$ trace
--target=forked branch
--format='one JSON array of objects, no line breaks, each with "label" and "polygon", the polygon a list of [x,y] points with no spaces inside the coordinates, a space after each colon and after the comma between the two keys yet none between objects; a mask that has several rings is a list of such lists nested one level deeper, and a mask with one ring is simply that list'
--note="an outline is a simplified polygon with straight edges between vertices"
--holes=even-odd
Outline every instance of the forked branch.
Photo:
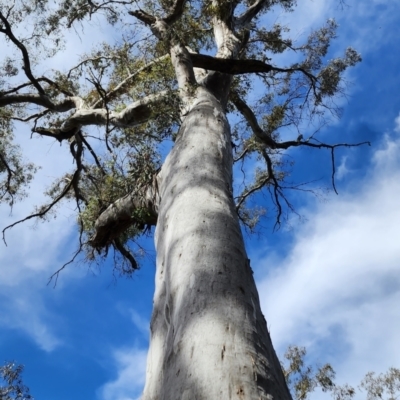
[{"label": "forked branch", "polygon": [[257,0],[243,12],[240,16],[235,19],[235,25],[236,29],[243,29],[243,28],[248,26],[251,22],[257,15],[262,9],[263,7],[269,3],[269,0]]},{"label": "forked branch", "polygon": [[3,23],[0,26],[0,32],[5,34],[20,50],[22,54],[23,60],[23,68],[25,73],[27,77],[40,94],[42,95],[46,94],[44,90],[37,80],[33,75],[31,70],[29,54],[26,48],[22,43],[22,42],[17,39],[13,33],[10,25],[6,17],[0,12],[0,21]]},{"label": "forked branch", "polygon": [[[330,150],[331,154],[332,170],[332,174],[331,178],[332,182],[332,186],[336,194],[338,194],[335,183],[335,173],[336,171],[334,153],[335,149],[339,147],[356,147],[364,145],[370,145],[372,144],[368,141],[350,144],[351,143],[338,143],[333,145],[320,142],[312,137],[308,140],[304,140],[301,134],[297,140],[281,142],[276,141],[261,128],[254,113],[248,105],[241,99],[237,93],[232,95],[232,100],[238,110],[243,116],[259,141],[269,148],[276,149],[287,149],[291,147],[295,147],[304,146],[316,148],[326,148]],[[270,160],[268,154],[263,150],[263,156],[269,166]],[[271,177],[273,179],[272,174]]]}]

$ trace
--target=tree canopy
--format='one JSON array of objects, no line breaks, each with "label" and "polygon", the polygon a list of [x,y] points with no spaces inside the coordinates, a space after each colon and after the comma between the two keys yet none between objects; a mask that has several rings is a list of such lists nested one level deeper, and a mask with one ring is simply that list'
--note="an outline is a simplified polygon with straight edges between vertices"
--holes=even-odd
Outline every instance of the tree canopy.
[{"label": "tree canopy", "polygon": [[[357,146],[365,143],[323,143],[318,138],[318,131],[330,117],[341,113],[335,102],[345,91],[345,71],[362,59],[352,47],[345,50],[342,57],[328,58],[328,49],[336,34],[337,23],[331,19],[304,40],[293,40],[288,28],[268,19],[269,13],[276,7],[290,13],[296,5],[294,1],[177,1],[109,1],[102,3],[88,1],[62,2],[49,5],[45,2],[2,4],[0,11],[0,31],[9,46],[3,64],[0,86],[1,140],[0,148],[1,200],[11,206],[24,197],[37,167],[24,159],[13,139],[23,123],[29,126],[33,138],[60,142],[70,155],[73,168],[67,167],[46,192],[50,199],[25,218],[4,228],[3,240],[9,228],[33,218],[45,219],[56,215],[56,209],[64,199],[74,204],[79,234],[79,245],[75,254],[55,275],[84,251],[88,261],[97,261],[114,252],[116,269],[130,276],[138,267],[137,255],[142,249],[134,244],[138,237],[149,232],[162,216],[162,228],[167,228],[168,211],[159,214],[161,179],[172,194],[176,186],[169,187],[171,167],[179,164],[179,150],[185,130],[196,127],[191,118],[207,96],[214,101],[214,125],[222,124],[229,131],[229,152],[220,141],[215,150],[226,165],[224,194],[233,200],[224,210],[234,209],[243,225],[253,231],[265,213],[274,214],[276,228],[293,207],[285,191],[289,189],[303,189],[302,183],[293,183],[290,178],[293,162],[290,157],[292,149],[300,147],[329,150],[332,164],[332,186],[335,191],[335,150],[339,147]],[[65,32],[75,31],[86,42],[84,25],[95,20],[107,27],[107,42],[96,43],[76,63],[52,70],[51,59],[63,50]],[[250,284],[240,292],[254,294],[242,302],[243,310],[252,308],[256,321],[262,320],[256,293]],[[169,299],[160,290],[162,302],[166,298],[166,306],[159,308],[166,316],[156,327],[161,332],[173,333]],[[268,195],[274,208],[252,201],[257,192]],[[236,166],[233,172],[253,170],[251,174],[236,174],[232,189],[230,178],[231,152]],[[239,263],[250,274],[250,264],[239,242]],[[205,129],[208,119],[197,120],[197,126]],[[167,164],[166,157],[172,146],[173,162]],[[271,345],[269,354],[276,364],[276,358]],[[222,360],[225,353],[225,344],[221,353]]]},{"label": "tree canopy", "polygon": [[[199,85],[209,84],[222,73],[233,78],[226,106],[227,117],[233,122],[232,143],[237,165],[256,164],[256,170],[251,179],[238,176],[234,187],[237,212],[243,224],[252,230],[266,211],[264,206],[251,204],[251,196],[260,191],[269,195],[276,208],[276,225],[279,226],[286,211],[292,207],[284,193],[287,188],[301,188],[301,184],[287,182],[293,164],[285,155],[289,148],[303,146],[331,150],[333,189],[335,169],[334,150],[348,143],[328,144],[319,142],[316,133],[328,117],[341,111],[335,105],[335,98],[344,91],[343,75],[347,68],[355,65],[362,58],[353,48],[346,49],[342,57],[327,60],[328,49],[336,34],[337,23],[331,20],[304,40],[291,39],[289,27],[268,21],[268,13],[278,6],[285,12],[291,12],[296,4],[293,0],[267,1],[161,1],[62,1],[51,4],[41,1],[2,3],[0,11],[0,31],[7,44],[0,80],[1,143],[0,151],[1,201],[11,205],[23,197],[37,167],[24,160],[13,140],[15,132],[22,122],[29,125],[34,139],[41,137],[65,143],[75,167],[56,179],[48,190],[49,201],[24,219],[49,217],[63,199],[75,201],[80,237],[78,253],[85,248],[87,260],[94,260],[114,250],[123,262],[116,263],[128,275],[136,269],[135,248],[127,244],[156,224],[156,212],[152,209],[155,193],[154,180],[165,157],[165,142],[169,147],[175,140],[189,100]],[[74,30],[87,42],[82,25],[96,18],[114,33],[110,42],[96,44],[77,63],[56,71],[46,67],[52,57],[63,50],[64,32]],[[170,55],[171,46],[177,47],[176,57]],[[311,135],[307,127],[314,126]],[[110,205],[118,206],[122,213]]]}]

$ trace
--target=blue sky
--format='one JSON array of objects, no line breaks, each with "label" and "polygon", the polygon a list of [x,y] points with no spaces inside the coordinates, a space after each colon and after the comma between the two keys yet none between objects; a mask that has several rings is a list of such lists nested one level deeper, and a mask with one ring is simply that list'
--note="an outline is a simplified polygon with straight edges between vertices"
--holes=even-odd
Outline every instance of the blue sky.
[{"label": "blue sky", "polygon": [[[343,150],[337,153],[337,180],[338,196],[331,191],[316,197],[295,192],[291,196],[303,218],[293,217],[277,233],[267,224],[259,236],[244,235],[259,289],[262,305],[278,354],[282,355],[290,343],[307,346],[311,362],[331,362],[337,372],[339,382],[357,385],[367,371],[383,372],[391,366],[400,367],[400,137],[400,57],[398,52],[400,32],[400,3],[392,0],[347,1],[348,7],[341,9],[334,0],[306,0],[290,15],[278,13],[270,19],[286,22],[300,41],[311,28],[319,27],[327,18],[335,17],[340,25],[331,56],[339,55],[350,44],[362,54],[364,61],[348,73],[347,97],[340,100],[344,115],[321,131],[319,138],[329,143],[371,141],[373,146]],[[143,241],[150,255],[142,260],[142,267],[131,280],[114,278],[111,267],[89,269],[84,263],[70,266],[61,274],[56,287],[47,285],[48,278],[74,251],[76,244],[75,224],[71,208],[66,206],[57,210],[57,218],[47,223],[24,223],[7,233],[8,246],[0,245],[0,361],[12,359],[25,365],[24,379],[37,400],[133,400],[139,396],[144,380],[149,318],[151,313],[155,264],[153,246],[150,238]],[[27,214],[43,197],[43,187],[71,162],[65,147],[48,140],[26,140],[30,134],[21,128],[17,136],[28,158],[43,166],[34,182],[30,199],[14,207],[12,216],[7,208],[0,209],[0,222],[4,226]],[[307,150],[292,152],[296,162],[294,177],[300,181],[318,180],[314,186],[327,187],[330,181],[330,160],[328,151]],[[51,61],[54,66],[77,55],[75,48],[84,44],[76,38],[74,43],[68,45],[65,53]],[[312,399],[323,399],[325,395],[317,392]],[[107,34],[98,28],[97,37]]]}]

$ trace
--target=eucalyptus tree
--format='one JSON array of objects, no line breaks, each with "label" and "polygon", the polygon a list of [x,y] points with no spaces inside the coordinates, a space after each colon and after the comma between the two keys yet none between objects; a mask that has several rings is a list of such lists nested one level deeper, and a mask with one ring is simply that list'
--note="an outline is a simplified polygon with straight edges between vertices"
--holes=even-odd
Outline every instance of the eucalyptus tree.
[{"label": "eucalyptus tree", "polygon": [[[240,223],[252,229],[262,213],[262,209],[249,207],[251,196],[260,191],[270,195],[276,210],[276,225],[280,224],[289,202],[284,191],[290,168],[284,157],[285,152],[300,146],[329,149],[334,163],[334,149],[348,144],[329,145],[318,141],[314,131],[303,130],[309,120],[322,121],[326,112],[335,112],[334,99],[343,89],[343,72],[361,59],[355,50],[348,48],[343,57],[326,60],[330,42],[335,37],[336,23],[330,19],[301,43],[291,40],[287,27],[270,23],[269,14],[278,6],[285,12],[293,11],[295,0],[191,0],[110,0],[0,1],[0,32],[7,47],[3,61],[0,86],[1,140],[0,148],[1,200],[11,205],[23,196],[36,168],[25,162],[13,140],[20,123],[28,124],[33,137],[66,143],[75,166],[57,179],[48,191],[49,202],[5,229],[31,218],[45,218],[64,200],[76,202],[79,245],[72,262],[82,251],[89,261],[97,260],[114,251],[117,265],[123,273],[132,274],[138,267],[135,240],[155,226],[156,284],[144,399],[168,399],[291,398],[262,313],[249,259],[246,254]],[[84,27],[97,18],[112,39],[106,43],[98,43],[74,65],[64,65],[55,71],[45,67],[47,60],[62,49],[67,32],[80,32],[82,40],[93,42],[85,34]],[[235,162],[254,166],[253,180],[241,184],[233,180],[233,166]],[[291,140],[280,140],[281,131],[292,135]],[[274,58],[292,60],[288,65],[280,65]]]},{"label": "eucalyptus tree", "polygon": [[24,368],[22,365],[18,365],[13,362],[8,362],[0,366],[0,400],[34,400],[34,398],[30,395],[28,387],[24,383],[22,379],[22,373]]}]

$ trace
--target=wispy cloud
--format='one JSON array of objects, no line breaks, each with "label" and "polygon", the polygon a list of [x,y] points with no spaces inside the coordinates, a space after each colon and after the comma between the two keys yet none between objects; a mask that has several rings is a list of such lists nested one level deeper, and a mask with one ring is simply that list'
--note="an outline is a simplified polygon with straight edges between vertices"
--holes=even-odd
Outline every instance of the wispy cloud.
[{"label": "wispy cloud", "polygon": [[395,129],[394,127],[395,132],[400,133],[400,112],[397,118],[396,116],[395,123]]},{"label": "wispy cloud", "polygon": [[[52,219],[49,223],[36,221],[31,219],[6,231],[7,246],[1,241],[0,246],[0,326],[5,329],[10,329],[22,332],[29,337],[42,349],[46,351],[51,351],[62,343],[62,339],[58,337],[56,326],[57,317],[50,312],[45,297],[49,294],[50,288],[46,286],[49,278],[71,255],[75,244],[67,240],[75,229],[75,222],[70,216],[71,212],[68,207],[64,207],[56,213],[57,219]],[[46,188],[52,180],[67,169],[72,168],[71,162],[68,158],[64,148],[50,140],[26,140],[30,133],[25,129],[18,129],[18,142],[22,145],[24,157],[43,167],[38,172],[32,185],[37,190],[32,190],[28,199],[15,205],[11,213],[5,206],[0,209],[1,229],[31,214],[35,207],[44,204],[50,200],[43,195]],[[68,271],[63,275],[64,280],[71,275],[72,271]]]},{"label": "wispy cloud", "polygon": [[116,365],[117,373],[117,377],[100,388],[98,392],[98,398],[102,400],[135,400],[139,398],[144,385],[146,364],[147,350],[131,347],[133,348],[124,348],[116,350],[113,354],[113,358]]},{"label": "wispy cloud", "polygon": [[130,311],[132,321],[136,327],[146,338],[147,339],[149,335],[149,321],[145,318],[142,317],[136,310],[132,309]]},{"label": "wispy cloud", "polygon": [[315,209],[308,211],[308,222],[296,232],[294,242],[284,259],[262,259],[258,264],[270,267],[270,273],[258,283],[263,308],[265,312],[274,342],[281,354],[289,344],[306,345],[315,357],[322,362],[331,361],[339,372],[338,377],[344,381],[356,385],[364,374],[370,370],[381,372],[392,366],[398,366],[400,355],[398,340],[400,336],[400,248],[400,209],[398,200],[400,196],[400,136],[385,135],[380,148],[374,152],[370,171],[362,185],[328,203],[320,205]]}]

